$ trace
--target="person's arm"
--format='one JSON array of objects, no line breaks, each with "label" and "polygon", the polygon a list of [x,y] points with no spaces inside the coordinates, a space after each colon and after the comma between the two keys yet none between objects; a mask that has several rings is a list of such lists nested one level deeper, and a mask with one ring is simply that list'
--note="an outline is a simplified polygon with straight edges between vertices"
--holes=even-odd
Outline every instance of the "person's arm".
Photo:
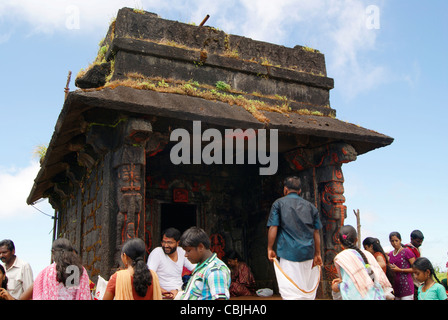
[{"label": "person's arm", "polygon": [[414,272],[412,266],[416,259],[415,256],[410,249],[406,248],[402,249],[405,250],[405,257],[409,262],[411,266],[412,267],[408,268],[402,269],[397,266],[393,264],[391,264],[391,267],[392,271],[396,272],[407,273],[412,273]]},{"label": "person's arm", "polygon": [[24,291],[20,297],[20,300],[32,300],[34,284],[32,284],[28,289]]},{"label": "person's arm", "polygon": [[279,202],[277,201],[273,203],[268,219],[267,225],[268,229],[268,243],[267,250],[268,258],[271,262],[272,261],[276,258],[277,258],[276,254],[273,248],[276,240],[278,231],[278,227],[280,224],[280,213]]},{"label": "person's arm", "polygon": [[447,295],[445,287],[441,284],[437,286],[436,289],[437,300],[447,300]]},{"label": "person's arm", "polygon": [[271,262],[272,261],[276,258],[276,254],[274,250],[273,249],[274,244],[277,236],[278,226],[270,226],[268,230],[268,245],[267,250],[268,258]]},{"label": "person's arm", "polygon": [[114,298],[114,294],[110,291],[106,291],[103,296],[103,299],[101,300],[113,300]]},{"label": "person's arm", "polygon": [[[160,257],[161,249],[162,248],[158,247],[152,251],[148,257],[147,261],[147,265],[150,270],[153,270],[156,274],[158,270],[159,272],[159,266],[161,271],[162,269],[163,271],[163,266]],[[173,297],[171,292],[161,287],[161,293],[163,297],[170,299],[174,298]]]},{"label": "person's arm", "polygon": [[317,266],[322,266],[323,264],[322,258],[321,255],[320,238],[320,234],[318,229],[315,229],[313,234],[315,250],[314,256],[313,263],[312,267]]},{"label": "person's arm", "polygon": [[29,294],[28,289],[33,286],[33,281],[34,283],[33,277],[33,273],[30,265],[28,263],[24,265],[22,271],[22,287],[24,292],[22,294],[19,299],[22,300],[26,300],[26,296],[24,296],[24,295],[27,291],[29,296]]},{"label": "person's arm", "polygon": [[230,282],[228,278],[231,275],[222,270],[216,269],[211,271],[207,277],[207,283],[213,300],[225,300],[229,299],[230,295],[228,284]]},{"label": "person's arm", "polygon": [[110,277],[110,278],[107,284],[107,286],[102,300],[113,300],[115,296],[115,291],[116,277],[116,273]]},{"label": "person's arm", "polygon": [[412,267],[413,263],[415,262],[415,258],[411,258],[407,260],[410,262],[411,266],[411,268],[402,269],[397,267],[398,266],[394,266],[396,267],[391,269],[396,272],[409,273],[413,273],[414,271]]},{"label": "person's arm", "polygon": [[413,273],[413,269],[411,268],[402,269],[395,265],[396,264],[391,264],[390,266],[392,271],[398,273]]},{"label": "person's arm", "polygon": [[160,259],[158,253],[157,255],[158,248],[155,248],[149,255],[147,261],[148,268],[152,270],[157,271],[160,263]]},{"label": "person's arm", "polygon": [[382,255],[378,255],[377,254],[376,259],[378,263],[381,268],[385,268],[387,265],[385,260],[383,256]]},{"label": "person's arm", "polygon": [[331,286],[332,292],[332,296],[333,300],[342,300],[342,295],[340,291],[340,284],[342,283],[342,279],[340,271],[340,266],[336,263],[334,263],[334,264],[336,271],[336,278],[332,280]]}]

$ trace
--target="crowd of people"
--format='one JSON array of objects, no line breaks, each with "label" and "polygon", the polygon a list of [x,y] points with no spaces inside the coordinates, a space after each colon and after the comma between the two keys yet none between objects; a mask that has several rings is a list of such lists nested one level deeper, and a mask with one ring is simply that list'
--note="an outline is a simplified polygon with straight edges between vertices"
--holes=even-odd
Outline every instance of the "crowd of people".
[{"label": "crowd of people", "polygon": [[[173,227],[163,231],[161,246],[153,249],[146,260],[146,244],[139,238],[130,239],[123,244],[121,251],[122,268],[111,275],[101,295],[101,300],[226,300],[235,296],[252,296],[256,294],[256,283],[250,268],[235,251],[228,251],[222,261],[211,249],[210,238],[204,230],[198,227],[191,227],[183,233]],[[391,232],[388,239],[394,249],[386,255],[378,239],[369,236],[362,243],[363,250],[358,245],[358,236],[354,227],[346,225],[341,227],[337,236],[343,248],[333,260],[337,276],[331,283],[332,298],[338,300],[447,300],[446,278],[442,285],[430,261],[421,255],[420,248],[425,238],[420,230],[412,231],[410,244],[403,244],[399,232]],[[301,183],[299,177],[288,177],[284,182],[283,196],[273,203],[268,219],[268,237],[267,258],[273,262],[280,296],[286,300],[314,300],[320,283],[322,260],[320,249],[320,241],[322,225],[318,212],[314,205],[300,197]],[[70,241],[60,237],[52,243],[52,263],[39,273],[34,281],[30,264],[17,257],[13,240],[0,240],[0,282],[0,300],[86,300],[97,299],[94,286]]]},{"label": "crowd of people", "polygon": [[358,240],[356,231],[350,224],[341,228],[339,238],[344,249],[335,257],[334,261],[339,277],[333,280],[332,285],[333,298],[347,300],[447,300],[447,294],[448,288],[439,280],[432,264],[427,258],[421,257],[419,248],[424,238],[420,230],[414,230],[411,234],[411,243],[402,245],[401,235],[397,232],[391,232],[389,236],[390,243],[394,249],[386,255],[378,239],[370,237],[364,239],[362,245],[364,250],[359,249],[356,244]]},{"label": "crowd of people", "polygon": [[[123,244],[121,251],[122,268],[111,275],[104,290],[101,294],[101,300],[160,300],[164,299],[193,300],[226,300],[235,295],[253,294],[255,287],[254,279],[249,267],[235,255],[229,255],[228,266],[210,250],[211,245],[209,236],[202,228],[191,227],[182,234],[176,228],[170,228],[164,231],[161,246],[154,249],[146,260],[146,246],[143,240],[139,238],[130,239]],[[1,278],[0,300],[88,300],[95,299],[92,283],[76,251],[67,239],[59,238],[53,242],[51,253],[53,262],[38,274],[34,282],[31,266],[16,256],[14,243],[10,240],[0,241],[0,258],[4,265],[0,265],[0,280]]]}]

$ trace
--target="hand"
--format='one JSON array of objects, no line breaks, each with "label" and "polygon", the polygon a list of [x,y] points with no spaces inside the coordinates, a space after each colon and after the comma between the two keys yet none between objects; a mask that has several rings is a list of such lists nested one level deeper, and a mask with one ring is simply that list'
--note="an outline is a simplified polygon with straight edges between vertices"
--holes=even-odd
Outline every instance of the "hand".
[{"label": "hand", "polygon": [[166,291],[162,292],[163,298],[166,299],[174,299],[178,292],[178,290],[173,290],[169,291]]},{"label": "hand", "polygon": [[331,284],[332,291],[337,292],[339,292],[340,291],[339,286],[342,281],[340,278],[337,278],[332,281],[332,286]]},{"label": "hand", "polygon": [[394,264],[390,264],[390,267],[393,272],[401,272],[401,269],[399,268]]},{"label": "hand", "polygon": [[313,261],[312,268],[316,266],[322,266],[323,264],[322,257],[319,255],[315,255],[313,259]]},{"label": "hand", "polygon": [[7,300],[15,300],[9,293],[6,289],[2,288],[0,288],[0,299]]},{"label": "hand", "polygon": [[172,295],[172,299],[174,299],[178,293],[178,291],[179,290],[175,289],[170,291]]},{"label": "hand", "polygon": [[275,251],[272,249],[268,249],[268,258],[272,263],[276,257],[277,258]]}]

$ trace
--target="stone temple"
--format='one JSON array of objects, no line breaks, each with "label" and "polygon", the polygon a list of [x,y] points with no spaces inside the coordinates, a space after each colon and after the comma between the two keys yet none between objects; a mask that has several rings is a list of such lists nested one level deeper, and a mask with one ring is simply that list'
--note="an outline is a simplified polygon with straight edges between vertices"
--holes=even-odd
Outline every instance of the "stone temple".
[{"label": "stone temple", "polygon": [[[209,26],[197,26],[164,19],[152,13],[123,8],[118,13],[102,43],[95,61],[77,76],[75,83],[79,89],[68,93],[55,127],[54,132],[27,202],[31,204],[46,197],[55,210],[55,237],[64,236],[73,242],[94,282],[99,274],[106,279],[119,267],[121,244],[129,238],[139,237],[145,240],[148,252],[160,245],[161,231],[168,227],[176,227],[182,231],[193,225],[203,228],[210,236],[213,250],[221,257],[230,249],[236,250],[251,267],[259,287],[277,289],[274,268],[267,258],[267,219],[272,203],[282,195],[282,181],[288,175],[299,175],[302,179],[302,196],[318,207],[323,225],[321,247],[324,265],[317,298],[329,298],[331,281],[335,275],[333,258],[342,248],[335,236],[346,217],[342,165],[356,160],[357,156],[391,144],[394,138],[337,119],[335,110],[331,108],[329,94],[335,83],[327,75],[324,55],[317,50],[300,46],[290,48],[226,33]],[[207,163],[194,160],[194,138],[198,138],[200,150],[204,150],[212,143],[200,135],[209,129],[227,139],[226,130],[233,129],[231,148],[215,148],[211,155],[222,155],[222,162]],[[180,145],[170,137],[177,128],[191,135],[192,162],[172,163],[171,151]],[[267,166],[260,161],[248,161],[249,153],[253,151],[254,141],[266,141],[265,152],[279,161],[274,174],[259,174]],[[277,132],[277,141],[273,140],[273,131]]]}]

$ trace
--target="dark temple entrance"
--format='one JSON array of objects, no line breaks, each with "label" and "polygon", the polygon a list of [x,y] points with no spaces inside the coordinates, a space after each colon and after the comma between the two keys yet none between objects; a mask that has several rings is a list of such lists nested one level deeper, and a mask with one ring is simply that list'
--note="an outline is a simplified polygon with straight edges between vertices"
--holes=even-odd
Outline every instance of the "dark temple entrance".
[{"label": "dark temple entrance", "polygon": [[177,229],[182,233],[190,227],[197,225],[197,217],[196,219],[197,206],[196,205],[181,203],[161,203],[161,222],[160,224],[161,228],[160,232],[162,233],[166,228],[173,227]]}]

